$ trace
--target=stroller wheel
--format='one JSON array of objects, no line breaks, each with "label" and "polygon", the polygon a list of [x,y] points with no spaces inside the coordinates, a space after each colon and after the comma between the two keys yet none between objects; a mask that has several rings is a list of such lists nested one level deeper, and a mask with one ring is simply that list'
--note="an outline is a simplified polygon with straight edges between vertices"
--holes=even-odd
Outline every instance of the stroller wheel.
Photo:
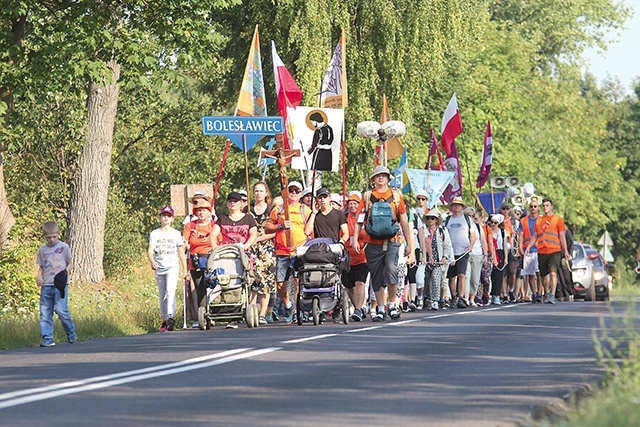
[{"label": "stroller wheel", "polygon": [[343,324],[346,325],[349,323],[350,317],[350,308],[349,299],[346,293],[347,292],[343,292],[341,296],[341,312],[342,316]]},{"label": "stroller wheel", "polygon": [[207,325],[205,323],[209,320],[206,318],[206,308],[204,307],[199,307],[198,310],[198,317],[199,329],[201,330],[205,330]]},{"label": "stroller wheel", "polygon": [[320,324],[320,318],[322,313],[320,309],[320,303],[319,298],[315,297],[314,297],[312,301],[312,310],[313,322],[316,326]]},{"label": "stroller wheel", "polygon": [[249,328],[253,328],[258,321],[255,310],[254,311],[255,306],[251,304],[246,306],[245,317],[246,323]]}]

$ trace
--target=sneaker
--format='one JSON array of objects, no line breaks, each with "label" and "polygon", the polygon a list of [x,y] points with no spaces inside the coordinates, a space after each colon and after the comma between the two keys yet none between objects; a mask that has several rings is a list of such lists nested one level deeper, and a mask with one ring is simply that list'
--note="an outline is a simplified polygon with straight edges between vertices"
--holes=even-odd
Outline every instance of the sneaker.
[{"label": "sneaker", "polygon": [[265,319],[268,324],[272,323],[276,322],[275,321],[272,314],[271,313],[267,313],[264,317],[265,317]]},{"label": "sneaker", "polygon": [[450,301],[448,303],[448,307],[451,308],[456,308],[458,303],[458,298],[456,297],[452,297]]},{"label": "sneaker", "polygon": [[163,321],[160,328],[159,327],[159,332],[166,332],[168,327],[167,322],[165,321]]},{"label": "sneaker", "polygon": [[398,306],[395,306],[389,310],[389,312],[390,318],[395,319],[399,319],[401,316],[401,314],[397,307]]},{"label": "sneaker", "polygon": [[238,323],[235,321],[233,321],[226,324],[225,329],[237,329],[238,327]]},{"label": "sneaker", "polygon": [[421,298],[419,298],[417,302],[416,310],[423,310],[424,308],[424,300]]},{"label": "sneaker", "polygon": [[461,308],[461,309],[469,307],[468,306],[466,302],[465,302],[464,298],[458,298],[458,300],[456,306],[457,308]]},{"label": "sneaker", "polygon": [[361,310],[357,309],[356,308],[351,316],[351,318],[352,320],[358,322],[362,321],[363,318]]},{"label": "sneaker", "polygon": [[360,310],[362,315],[362,319],[365,319],[370,312],[369,307],[365,306],[363,306]]},{"label": "sneaker", "polygon": [[375,322],[380,322],[384,321],[386,316],[384,312],[377,311],[376,314],[372,315],[372,321]]},{"label": "sneaker", "polygon": [[404,301],[402,307],[402,311],[406,313],[410,311],[408,302],[406,301]]},{"label": "sneaker", "polygon": [[548,301],[546,301],[550,304],[554,304],[556,303],[556,299],[554,295],[550,294],[548,298]]},{"label": "sneaker", "polygon": [[441,298],[438,303],[440,309],[446,309],[448,308],[448,304],[445,300]]},{"label": "sneaker", "polygon": [[485,306],[489,305],[489,298],[488,294],[484,294],[482,298],[482,305]]},{"label": "sneaker", "polygon": [[54,341],[46,340],[45,340],[41,342],[40,347],[52,347],[56,345]]},{"label": "sneaker", "polygon": [[535,299],[534,298],[535,303],[541,303],[543,302],[543,298],[542,298],[541,294],[537,293],[539,294],[536,294]]},{"label": "sneaker", "polygon": [[498,296],[493,296],[492,299],[492,304],[495,305],[501,305],[500,297]]},{"label": "sneaker", "polygon": [[77,340],[77,335],[76,333],[72,333],[72,334],[67,336],[68,342],[71,344],[75,343]]},{"label": "sneaker", "polygon": [[434,300],[431,304],[430,309],[436,311],[439,309],[439,303],[435,301]]},{"label": "sneaker", "polygon": [[513,292],[514,291],[510,291],[509,290],[508,295],[509,302],[515,302],[516,300],[515,296]]},{"label": "sneaker", "polygon": [[409,305],[409,311],[411,312],[415,312],[417,310],[417,306],[414,302],[410,302]]},{"label": "sneaker", "polygon": [[167,321],[167,330],[169,331],[173,331],[175,328],[175,322],[174,318],[169,318]]},{"label": "sneaker", "polygon": [[199,322],[195,321],[196,322],[193,322],[191,327],[194,329],[198,329],[199,327]]},{"label": "sneaker", "polygon": [[542,300],[544,303],[548,303],[549,299],[549,295],[550,295],[549,293],[545,293]]},{"label": "sneaker", "polygon": [[285,308],[284,318],[283,319],[285,323],[292,323],[293,321],[293,308]]},{"label": "sneaker", "polygon": [[266,316],[259,316],[259,320],[258,322],[260,325],[264,325],[268,323],[266,319]]},{"label": "sneaker", "polygon": [[274,321],[275,322],[280,321],[279,313],[277,309],[278,308],[274,308],[272,313],[272,317]]}]

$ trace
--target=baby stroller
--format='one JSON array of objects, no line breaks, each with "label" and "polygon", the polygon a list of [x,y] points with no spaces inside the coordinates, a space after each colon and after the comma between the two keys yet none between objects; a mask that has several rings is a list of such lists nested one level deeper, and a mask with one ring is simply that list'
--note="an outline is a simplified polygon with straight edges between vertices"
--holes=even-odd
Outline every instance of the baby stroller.
[{"label": "baby stroller", "polygon": [[332,239],[324,238],[317,238],[309,241],[303,246],[297,248],[295,267],[299,283],[299,290],[297,296],[297,316],[298,326],[303,324],[303,312],[311,310],[314,326],[321,323],[325,313],[332,311],[341,311],[341,315],[344,325],[349,323],[349,299],[342,287],[341,278],[341,263],[346,257],[343,245],[334,243]]},{"label": "baby stroller", "polygon": [[209,256],[204,277],[206,284],[206,306],[198,308],[198,316],[199,328],[203,330],[211,328],[212,322],[219,321],[245,320],[248,327],[257,327],[259,319],[259,306],[256,304],[248,305],[249,291],[253,277],[250,267],[249,260],[241,244],[227,244],[215,247]]}]

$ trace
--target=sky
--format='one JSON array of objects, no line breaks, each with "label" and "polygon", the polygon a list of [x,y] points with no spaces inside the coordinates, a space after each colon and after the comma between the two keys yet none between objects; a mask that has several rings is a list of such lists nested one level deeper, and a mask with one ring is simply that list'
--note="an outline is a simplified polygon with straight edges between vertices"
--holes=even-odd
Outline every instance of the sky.
[{"label": "sky", "polygon": [[596,78],[599,85],[608,76],[619,78],[627,94],[633,93],[632,88],[632,81],[636,78],[640,79],[640,0],[622,0],[629,6],[634,9],[634,15],[624,26],[627,28],[621,33],[619,37],[614,33],[607,37],[608,42],[617,38],[619,41],[615,43],[610,43],[607,51],[603,53],[599,53],[596,49],[588,49],[583,56],[587,60],[591,63],[587,68]]}]

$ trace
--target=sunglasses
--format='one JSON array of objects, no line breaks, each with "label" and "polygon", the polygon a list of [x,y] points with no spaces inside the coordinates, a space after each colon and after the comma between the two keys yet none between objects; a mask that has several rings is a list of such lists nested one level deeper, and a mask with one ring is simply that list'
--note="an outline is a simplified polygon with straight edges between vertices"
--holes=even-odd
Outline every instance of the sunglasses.
[{"label": "sunglasses", "polygon": [[500,209],[505,210],[510,210],[510,208],[508,207],[503,207]]},{"label": "sunglasses", "polygon": [[329,197],[330,196],[326,194],[322,194],[322,195],[317,196],[317,198],[324,199]]},{"label": "sunglasses", "polygon": [[296,188],[289,188],[289,193],[297,194],[301,193],[301,190],[300,190]]},{"label": "sunglasses", "polygon": [[426,201],[427,199],[423,197],[422,197],[415,198],[419,201]]},{"label": "sunglasses", "polygon": [[431,217],[426,217],[425,220],[434,220],[437,218]]},{"label": "sunglasses", "polygon": [[490,224],[495,225],[499,225],[499,222],[493,221],[491,221]]},{"label": "sunglasses", "polygon": [[535,205],[529,205],[530,208],[536,208],[539,206]]}]

